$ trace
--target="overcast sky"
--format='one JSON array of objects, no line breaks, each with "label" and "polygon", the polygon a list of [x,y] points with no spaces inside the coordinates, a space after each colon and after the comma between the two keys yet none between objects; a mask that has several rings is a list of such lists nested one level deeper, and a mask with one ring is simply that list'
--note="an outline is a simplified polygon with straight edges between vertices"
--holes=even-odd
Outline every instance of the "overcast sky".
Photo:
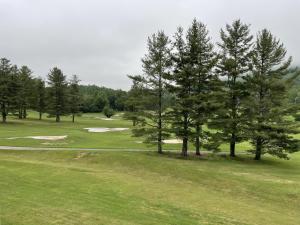
[{"label": "overcast sky", "polygon": [[0,57],[5,57],[11,60],[16,65],[27,65],[33,70],[35,75],[45,78],[51,67],[58,66],[67,75],[78,74],[83,84],[95,84],[115,88],[127,89],[131,86],[126,74],[137,74],[141,72],[141,57],[145,54],[147,37],[158,30],[164,30],[167,34],[172,36],[178,25],[186,27],[191,23],[192,19],[196,18],[207,25],[215,42],[219,40],[219,30],[227,23],[231,23],[233,19],[241,18],[243,22],[250,24],[254,35],[262,28],[268,28],[284,43],[288,50],[288,54],[294,57],[294,64],[300,65],[300,0],[294,0],[117,0],[0,0]]}]

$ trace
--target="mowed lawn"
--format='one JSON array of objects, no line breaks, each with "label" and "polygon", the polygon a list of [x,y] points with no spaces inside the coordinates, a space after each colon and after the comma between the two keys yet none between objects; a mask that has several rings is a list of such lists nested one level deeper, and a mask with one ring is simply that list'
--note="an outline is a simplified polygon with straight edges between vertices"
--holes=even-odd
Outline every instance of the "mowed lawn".
[{"label": "mowed lawn", "polygon": [[35,225],[54,224],[83,225],[114,224],[118,225],[127,224],[165,224],[176,225],[209,224],[231,224],[296,225],[300,224],[300,153],[294,154],[291,160],[287,161],[266,157],[260,162],[255,162],[245,155],[233,161],[227,158],[207,156],[201,159],[190,157],[187,161],[172,153],[159,156],[153,152],[103,152],[55,151],[0,151],[0,225]]},{"label": "mowed lawn", "polygon": [[[122,114],[117,114],[111,118],[114,120],[105,120],[106,118],[103,114],[97,113],[87,113],[77,118],[75,123],[71,123],[71,117],[62,117],[62,121],[60,123],[56,123],[54,118],[47,118],[45,114],[43,120],[38,120],[38,114],[35,112],[30,112],[28,118],[25,120],[21,120],[11,116],[8,119],[7,125],[0,123],[0,146],[14,146],[37,147],[55,147],[66,148],[70,147],[75,148],[87,148],[110,149],[140,149],[155,150],[156,146],[142,143],[143,139],[134,137],[132,137],[131,129],[133,128],[131,121],[127,121],[122,118]],[[129,130],[100,133],[90,133],[85,128],[98,128],[96,127],[117,128],[129,128]],[[67,135],[67,139],[54,141],[44,140],[36,140],[25,137],[32,136],[64,136]],[[164,144],[164,149],[173,150],[181,150],[181,144]],[[249,150],[251,146],[245,142],[237,145],[237,150],[242,151]],[[228,151],[229,145],[224,143],[221,147],[221,151]],[[193,150],[194,146],[190,142],[190,149]]]}]

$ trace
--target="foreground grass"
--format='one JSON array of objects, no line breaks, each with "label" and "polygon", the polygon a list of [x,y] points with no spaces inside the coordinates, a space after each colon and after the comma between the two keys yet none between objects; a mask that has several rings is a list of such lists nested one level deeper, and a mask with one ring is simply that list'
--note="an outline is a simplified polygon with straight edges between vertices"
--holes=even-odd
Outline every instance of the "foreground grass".
[{"label": "foreground grass", "polygon": [[36,225],[51,224],[85,224],[89,225],[108,224],[176,224],[180,225],[203,224],[262,224],[266,225],[279,224],[295,225],[300,224],[300,153],[295,154],[290,161],[282,161],[266,157],[262,162],[255,162],[246,156],[233,160],[220,157],[207,157],[203,159],[195,159],[184,160],[171,153],[161,156],[151,152],[139,152],[133,153],[111,152],[31,151],[0,151],[0,225],[10,225],[26,224]]}]

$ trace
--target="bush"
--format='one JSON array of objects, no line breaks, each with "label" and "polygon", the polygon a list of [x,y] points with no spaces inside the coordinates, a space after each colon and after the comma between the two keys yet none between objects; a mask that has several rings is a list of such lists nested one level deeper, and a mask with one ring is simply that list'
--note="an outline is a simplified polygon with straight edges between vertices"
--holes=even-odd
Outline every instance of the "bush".
[{"label": "bush", "polygon": [[103,110],[104,115],[108,118],[112,117],[114,115],[114,111],[111,107],[110,109],[110,106],[106,105]]}]

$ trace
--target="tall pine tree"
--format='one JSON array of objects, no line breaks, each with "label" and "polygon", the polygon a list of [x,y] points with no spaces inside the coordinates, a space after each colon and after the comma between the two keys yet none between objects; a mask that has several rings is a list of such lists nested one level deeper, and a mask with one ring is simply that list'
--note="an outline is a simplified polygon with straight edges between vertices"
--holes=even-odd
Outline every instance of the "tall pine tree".
[{"label": "tall pine tree", "polygon": [[174,45],[174,49],[172,53],[173,67],[173,73],[168,77],[169,81],[168,88],[170,93],[174,94],[175,98],[175,103],[169,113],[170,121],[172,125],[172,130],[178,138],[182,139],[182,155],[187,157],[188,151],[188,143],[191,139],[192,133],[192,113],[193,101],[192,94],[194,82],[193,76],[194,68],[190,61],[190,56],[192,52],[191,45],[188,44],[191,44],[189,39],[186,41],[184,37],[183,30],[180,26],[175,35]]},{"label": "tall pine tree", "polygon": [[45,111],[46,107],[46,92],[45,81],[40,78],[39,78],[35,80],[36,89],[35,94],[36,101],[35,105],[35,109],[38,111],[39,115],[39,120],[42,120],[42,116]]},{"label": "tall pine tree", "polygon": [[79,84],[80,80],[79,80],[77,75],[73,75],[69,85],[69,109],[72,116],[72,121],[74,124],[75,120],[75,115],[78,114],[79,114],[81,105],[81,98],[79,90]]},{"label": "tall pine tree", "polygon": [[188,31],[187,37],[187,41],[188,63],[192,68],[191,75],[193,80],[192,99],[193,97],[192,112],[193,125],[195,128],[195,139],[196,155],[200,155],[200,149],[203,144],[200,139],[204,142],[204,139],[208,139],[209,132],[204,132],[202,127],[208,120],[215,107],[213,95],[215,90],[218,85],[218,77],[213,73],[213,69],[217,62],[217,58],[216,54],[213,50],[213,46],[214,47],[208,34],[209,33],[205,25],[199,22],[194,19],[192,24]]},{"label": "tall pine tree", "polygon": [[255,159],[259,160],[262,154],[268,153],[280,157],[286,158],[289,153],[298,150],[297,141],[292,138],[291,134],[295,131],[295,123],[289,120],[284,116],[292,114],[292,107],[289,107],[287,99],[287,88],[291,78],[286,78],[290,76],[288,68],[291,62],[291,58],[285,60],[286,50],[279,40],[274,37],[268,30],[264,29],[258,34],[253,53],[252,61],[253,65],[252,74],[246,77],[247,90],[249,91],[249,96],[247,100],[248,122],[248,133],[252,143],[255,147]]},{"label": "tall pine tree", "polygon": [[130,77],[134,80],[139,80],[141,86],[143,86],[143,95],[139,97],[140,101],[144,104],[139,114],[140,122],[134,131],[134,135],[145,136],[147,142],[153,142],[157,143],[157,149],[158,153],[162,153],[162,148],[163,140],[166,134],[165,132],[166,126],[164,119],[165,113],[165,106],[163,100],[165,84],[165,79],[166,75],[169,71],[170,61],[169,55],[170,51],[169,47],[170,43],[169,38],[161,31],[148,38],[148,52],[142,60],[144,73],[142,77],[138,76]]},{"label": "tall pine tree", "polygon": [[220,62],[218,65],[218,71],[222,78],[224,86],[223,87],[223,97],[219,100],[224,103],[219,111],[215,121],[218,127],[222,132],[223,140],[230,142],[230,156],[235,157],[235,146],[237,142],[242,140],[243,136],[243,127],[245,120],[243,113],[243,105],[242,103],[244,94],[243,77],[250,71],[251,53],[251,49],[253,36],[250,34],[249,25],[243,24],[240,20],[236,20],[230,25],[226,25],[226,30],[221,29],[221,42],[219,45],[221,49]]},{"label": "tall pine tree", "polygon": [[48,102],[47,108],[50,116],[55,116],[56,120],[56,122],[60,122],[60,116],[66,114],[67,110],[67,84],[66,77],[61,70],[56,67],[54,67],[50,72],[48,75],[48,84],[49,86],[48,91],[49,89],[48,96]]}]

